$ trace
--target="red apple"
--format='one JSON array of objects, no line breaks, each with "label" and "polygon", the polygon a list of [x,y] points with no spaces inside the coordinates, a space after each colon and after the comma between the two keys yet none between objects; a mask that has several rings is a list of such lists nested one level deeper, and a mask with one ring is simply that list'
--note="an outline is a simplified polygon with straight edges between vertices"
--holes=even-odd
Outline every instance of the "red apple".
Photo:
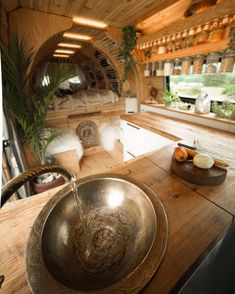
[{"label": "red apple", "polygon": [[174,151],[174,156],[177,161],[182,162],[186,161],[188,157],[188,154],[185,148],[183,147],[176,147]]}]

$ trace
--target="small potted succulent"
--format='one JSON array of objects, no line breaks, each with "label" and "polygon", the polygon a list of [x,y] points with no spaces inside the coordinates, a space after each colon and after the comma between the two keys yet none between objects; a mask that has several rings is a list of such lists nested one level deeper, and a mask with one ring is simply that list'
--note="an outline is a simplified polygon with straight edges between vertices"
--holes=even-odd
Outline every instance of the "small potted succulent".
[{"label": "small potted succulent", "polygon": [[163,97],[163,101],[166,107],[168,107],[175,103],[180,102],[181,102],[181,101],[177,94],[174,93],[168,90],[166,90],[165,92],[164,90]]}]

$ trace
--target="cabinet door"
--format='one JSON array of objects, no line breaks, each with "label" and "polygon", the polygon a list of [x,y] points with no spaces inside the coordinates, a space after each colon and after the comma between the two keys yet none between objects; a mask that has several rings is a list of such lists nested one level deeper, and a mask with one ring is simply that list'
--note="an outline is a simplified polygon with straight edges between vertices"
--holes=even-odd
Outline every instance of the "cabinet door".
[{"label": "cabinet door", "polygon": [[134,158],[135,158],[137,157],[133,155],[129,150],[124,147],[123,150],[123,161],[125,162]]},{"label": "cabinet door", "polygon": [[152,132],[148,130],[144,130],[143,134],[144,140],[146,143],[146,149],[145,153],[151,152],[152,151],[161,149],[163,147],[168,145],[172,143],[173,141],[163,136]]},{"label": "cabinet door", "polygon": [[131,123],[126,123],[124,127],[124,137],[123,135],[124,145],[125,149],[129,151],[132,155],[136,157],[141,155],[145,153],[146,145],[144,140],[143,139],[143,129]]},{"label": "cabinet door", "polygon": [[153,151],[156,150],[160,149],[165,146],[171,144],[173,141],[165,137],[140,127],[132,123],[126,122],[127,121],[122,121],[121,126],[123,133],[122,139],[123,141],[123,150],[124,154],[123,155],[124,161],[130,160],[131,159]]}]

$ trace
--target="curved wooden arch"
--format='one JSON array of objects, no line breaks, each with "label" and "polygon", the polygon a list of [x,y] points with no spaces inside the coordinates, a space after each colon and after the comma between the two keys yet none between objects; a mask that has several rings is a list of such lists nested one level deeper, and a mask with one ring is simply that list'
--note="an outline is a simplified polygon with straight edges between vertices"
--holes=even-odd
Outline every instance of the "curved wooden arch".
[{"label": "curved wooden arch", "polygon": [[[120,80],[120,65],[119,61],[114,64],[109,58],[101,49],[94,46],[94,43],[89,42],[85,43],[85,41],[82,45],[82,49],[78,49],[77,52],[71,59],[75,64],[79,61],[86,61],[86,64],[89,65],[90,69],[96,77],[96,85],[100,88],[106,88],[118,91]],[[46,61],[51,60],[53,52],[57,48],[57,44],[64,41],[63,36],[63,32],[60,32],[47,40],[41,47],[35,57],[32,68],[33,72],[38,66]],[[88,80],[89,82],[89,75],[85,66],[81,66]],[[113,56],[119,57],[117,47],[116,50],[116,55],[112,52]],[[118,68],[115,66],[118,62]],[[107,42],[110,43],[110,41]]]}]

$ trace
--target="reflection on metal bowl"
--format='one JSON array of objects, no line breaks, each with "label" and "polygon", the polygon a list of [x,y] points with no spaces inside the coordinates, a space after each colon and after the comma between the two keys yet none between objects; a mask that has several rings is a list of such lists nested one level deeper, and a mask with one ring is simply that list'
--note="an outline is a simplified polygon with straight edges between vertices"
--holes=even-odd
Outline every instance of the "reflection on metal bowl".
[{"label": "reflection on metal bowl", "polygon": [[120,176],[119,175],[103,175],[93,176],[76,181],[76,194],[80,205],[77,205],[71,185],[63,189],[52,198],[44,207],[34,223],[28,242],[26,258],[26,266],[28,283],[33,293],[78,293],[83,292],[94,293],[116,293],[122,289],[122,293],[136,293],[142,289],[152,276],[159,265],[164,254],[167,240],[167,222],[164,210],[157,196],[147,187]]}]

